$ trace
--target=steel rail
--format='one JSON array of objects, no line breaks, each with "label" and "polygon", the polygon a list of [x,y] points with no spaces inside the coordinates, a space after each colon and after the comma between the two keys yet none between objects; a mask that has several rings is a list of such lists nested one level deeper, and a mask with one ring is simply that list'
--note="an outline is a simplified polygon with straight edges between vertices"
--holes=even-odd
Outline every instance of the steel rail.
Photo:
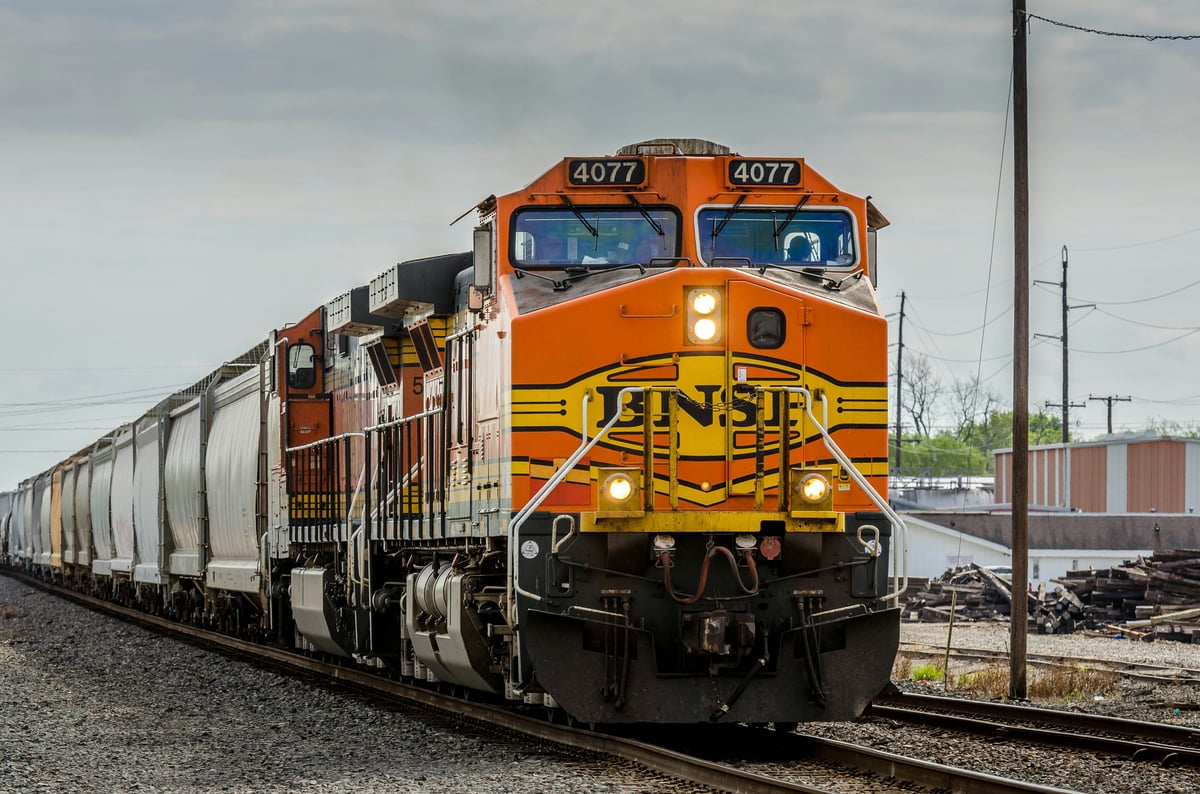
[{"label": "steel rail", "polygon": [[1040,744],[1096,751],[1143,761],[1155,761],[1162,764],[1200,766],[1200,730],[1191,727],[1139,721],[1093,714],[1055,710],[1008,703],[1001,703],[907,693],[877,697],[868,707],[866,715],[992,735],[1013,741],[1027,740]]},{"label": "steel rail", "polygon": [[[13,571],[0,573],[94,610],[212,650],[261,663],[266,662],[311,677],[416,703],[532,738],[580,750],[612,756],[641,765],[654,772],[723,791],[771,794],[775,792],[802,792],[806,794],[830,794],[827,789],[741,769],[670,748],[612,733],[570,727],[478,701],[463,699],[385,677],[361,669],[238,638],[142,612]],[[909,758],[833,740],[801,734],[780,734],[801,744],[797,759],[817,759],[843,767],[922,786],[972,794],[1063,794],[1068,791]]]},{"label": "steel rail", "polygon": [[[1084,668],[1091,670],[1114,673],[1126,678],[1162,683],[1200,684],[1200,670],[1190,669],[1174,666],[1094,658],[1029,654],[1027,658],[1031,664],[1067,670]],[[1005,650],[954,648],[950,650],[951,659],[1008,662],[1009,652]],[[899,653],[908,656],[930,656],[945,657],[946,647],[925,643],[900,642]]]}]

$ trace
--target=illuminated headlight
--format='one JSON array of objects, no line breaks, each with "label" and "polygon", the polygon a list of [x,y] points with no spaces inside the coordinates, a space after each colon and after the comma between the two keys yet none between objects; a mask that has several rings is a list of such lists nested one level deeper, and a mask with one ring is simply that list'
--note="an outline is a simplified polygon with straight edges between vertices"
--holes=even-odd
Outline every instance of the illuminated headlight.
[{"label": "illuminated headlight", "polygon": [[676,543],[674,537],[670,535],[660,534],[654,537],[652,543],[653,550],[657,555],[665,552],[674,552]]},{"label": "illuminated headlight", "polygon": [[722,308],[723,296],[719,289],[712,287],[698,287],[688,289],[685,296],[687,311],[687,325],[686,329],[688,340],[693,344],[716,344],[721,341],[722,329],[724,320]]},{"label": "illuminated headlight", "polygon": [[616,473],[609,476],[604,482],[602,487],[607,498],[615,502],[624,502],[633,495],[635,488],[633,481],[627,474],[621,473]]},{"label": "illuminated headlight", "polygon": [[710,315],[716,310],[718,302],[718,297],[716,293],[708,290],[697,290],[692,293],[691,298],[691,304],[692,308],[697,314],[704,315]]},{"label": "illuminated headlight", "polygon": [[717,331],[717,324],[711,319],[705,318],[697,321],[693,327],[693,334],[696,339],[703,342],[708,342],[715,338]]},{"label": "illuminated headlight", "polygon": [[830,492],[830,483],[822,474],[810,473],[801,477],[796,484],[796,491],[801,499],[811,504],[818,504],[826,500]]}]

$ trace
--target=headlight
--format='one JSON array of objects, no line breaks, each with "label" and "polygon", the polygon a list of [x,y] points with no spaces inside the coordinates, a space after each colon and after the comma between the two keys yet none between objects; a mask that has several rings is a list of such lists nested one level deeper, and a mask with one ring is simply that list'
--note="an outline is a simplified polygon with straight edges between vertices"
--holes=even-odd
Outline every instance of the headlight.
[{"label": "headlight", "polygon": [[693,327],[693,334],[698,341],[707,342],[715,338],[717,331],[716,323],[710,319],[706,318],[697,321]]},{"label": "headlight", "polygon": [[723,296],[720,288],[710,287],[687,288],[685,295],[686,317],[686,332],[688,341],[693,344],[720,344],[724,321],[722,304]]},{"label": "headlight", "polygon": [[819,504],[828,497],[830,490],[830,483],[822,474],[810,473],[801,477],[797,483],[796,490],[801,499],[811,504]]},{"label": "headlight", "polygon": [[713,313],[717,307],[718,301],[718,296],[713,292],[706,290],[697,290],[692,293],[691,300],[692,309],[698,314],[703,315],[709,315]]},{"label": "headlight", "polygon": [[604,481],[603,486],[604,492],[607,497],[614,502],[622,502],[630,498],[633,494],[635,486],[631,478],[627,475],[623,473],[616,473],[611,475]]}]

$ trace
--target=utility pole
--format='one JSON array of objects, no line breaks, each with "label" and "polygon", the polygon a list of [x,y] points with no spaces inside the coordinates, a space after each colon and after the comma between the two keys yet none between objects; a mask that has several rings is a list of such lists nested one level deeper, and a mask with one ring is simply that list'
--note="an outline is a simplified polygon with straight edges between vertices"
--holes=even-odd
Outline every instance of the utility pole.
[{"label": "utility pole", "polygon": [[906,293],[902,290],[898,328],[898,338],[896,392],[896,474],[899,475],[901,471],[903,442],[902,435],[902,406],[903,394],[902,390],[903,374],[903,333]]},{"label": "utility pole", "polygon": [[1130,396],[1121,397],[1115,396],[1100,397],[1089,395],[1089,401],[1099,401],[1107,403],[1107,432],[1110,436],[1113,432],[1112,417],[1113,403],[1119,401],[1132,401]]},{"label": "utility pole", "polygon": [[1012,597],[1010,615],[1010,700],[1025,700],[1027,696],[1027,639],[1028,601],[1026,595],[1028,584],[1028,377],[1029,327],[1028,309],[1029,293],[1028,236],[1029,215],[1028,196],[1027,54],[1026,49],[1027,17],[1025,0],[1013,0],[1014,195],[1014,337],[1012,502]]},{"label": "utility pole", "polygon": [[1072,306],[1068,305],[1067,279],[1068,261],[1068,250],[1066,244],[1062,248],[1062,281],[1058,283],[1037,280],[1033,283],[1054,285],[1061,287],[1062,297],[1062,323],[1061,337],[1043,334],[1034,334],[1038,337],[1061,340],[1062,349],[1062,401],[1058,404],[1048,402],[1044,405],[1048,408],[1062,408],[1062,442],[1065,448],[1069,442],[1070,426],[1069,412],[1072,407],[1085,407],[1085,403],[1071,403],[1069,399],[1069,358],[1068,335],[1068,313],[1070,309],[1094,306],[1094,304]]}]

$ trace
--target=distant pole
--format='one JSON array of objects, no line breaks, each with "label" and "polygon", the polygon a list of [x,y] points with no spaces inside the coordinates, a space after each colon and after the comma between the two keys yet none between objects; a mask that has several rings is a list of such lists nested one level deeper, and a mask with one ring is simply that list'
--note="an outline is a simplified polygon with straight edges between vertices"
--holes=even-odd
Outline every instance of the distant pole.
[{"label": "distant pole", "polygon": [[1066,446],[1069,442],[1069,414],[1070,410],[1069,391],[1068,314],[1067,282],[1068,260],[1068,251],[1067,246],[1063,244],[1062,251],[1062,391],[1062,443]]},{"label": "distant pole", "polygon": [[902,290],[898,329],[897,373],[896,402],[897,409],[896,428],[896,475],[899,476],[901,472],[903,443],[902,438],[902,410],[903,352],[904,348],[903,339],[903,333],[906,293]]},{"label": "distant pole", "polygon": [[1012,524],[1013,594],[1010,623],[1010,698],[1023,701],[1028,696],[1026,671],[1028,603],[1026,595],[1028,583],[1028,361],[1029,339],[1028,295],[1029,289],[1028,254],[1028,151],[1026,45],[1026,0],[1013,0],[1014,164],[1014,253],[1015,297],[1014,324]]},{"label": "distant pole", "polygon": [[1119,401],[1131,401],[1131,397],[1127,396],[1123,397],[1115,396],[1100,397],[1089,395],[1089,401],[1099,401],[1107,403],[1107,432],[1110,436],[1113,432],[1112,415],[1113,403]]},{"label": "distant pole", "polygon": [[1069,442],[1070,434],[1070,407],[1084,407],[1085,403],[1070,403],[1069,398],[1069,356],[1068,333],[1068,313],[1071,308],[1084,308],[1095,304],[1086,304],[1072,307],[1068,303],[1068,250],[1066,244],[1062,248],[1062,281],[1057,283],[1036,280],[1032,283],[1049,284],[1060,287],[1062,296],[1062,327],[1061,335],[1057,337],[1043,334],[1036,334],[1034,336],[1058,339],[1062,346],[1062,400],[1060,404],[1046,403],[1047,408],[1062,408],[1062,442],[1065,450]]}]

